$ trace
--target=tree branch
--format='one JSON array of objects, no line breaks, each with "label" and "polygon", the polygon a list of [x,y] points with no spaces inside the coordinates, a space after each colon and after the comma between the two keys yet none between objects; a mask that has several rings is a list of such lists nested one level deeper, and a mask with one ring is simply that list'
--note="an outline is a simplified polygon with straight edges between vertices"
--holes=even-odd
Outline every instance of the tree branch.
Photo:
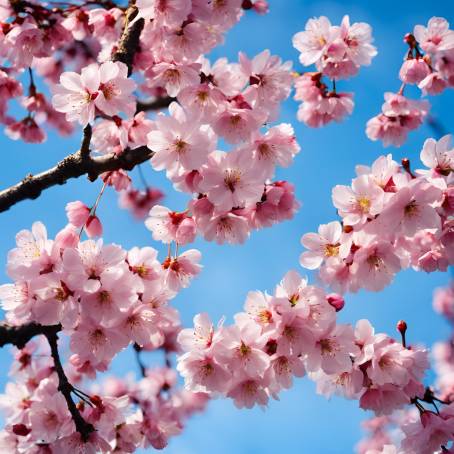
[{"label": "tree branch", "polygon": [[87,124],[84,129],[83,132],[83,137],[80,152],[82,156],[88,156],[90,153],[90,144],[92,136],[92,128],[90,124]]},{"label": "tree branch", "polygon": [[[29,174],[20,182],[15,185],[0,192],[0,212],[5,211],[15,204],[26,199],[37,199],[43,190],[58,184],[64,184],[69,179],[78,177],[87,174],[90,181],[94,181],[103,172],[122,169],[130,170],[153,156],[153,152],[146,147],[140,147],[133,150],[127,149],[119,155],[112,155],[97,157],[90,157],[90,144],[92,133],[91,125],[87,125],[84,129],[83,140],[79,151],[66,157],[54,167],[35,176]],[[120,61],[126,64],[130,75],[132,71],[134,57],[140,43],[140,35],[144,26],[144,22],[142,18],[135,20],[138,12],[135,1],[130,0],[126,13],[125,26],[116,51],[112,55],[112,61]],[[158,99],[156,106],[161,106]],[[149,107],[145,110],[153,109]]]},{"label": "tree branch", "polygon": [[40,335],[44,335],[47,339],[50,347],[55,369],[59,380],[58,390],[62,393],[67,403],[68,408],[74,421],[77,430],[84,441],[88,440],[90,434],[95,430],[93,426],[85,421],[73,400],[71,394],[75,389],[69,382],[64,371],[59,355],[58,348],[58,332],[62,330],[61,324],[45,326],[32,322],[27,324],[18,326],[14,326],[4,323],[0,324],[0,347],[10,344],[15,346],[20,349],[24,348],[27,343],[34,337]]},{"label": "tree branch", "polygon": [[138,9],[134,4],[135,2],[130,0],[130,5],[127,10],[123,32],[116,50],[112,55],[112,61],[125,63],[128,67],[128,76],[132,73],[134,57],[136,52],[139,48],[140,42],[140,36],[145,24],[144,18],[135,19],[138,13]]},{"label": "tree branch", "polygon": [[95,181],[98,176],[104,172],[122,169],[127,170],[131,170],[137,165],[149,160],[155,153],[145,146],[134,149],[127,149],[118,155],[108,155],[96,157],[86,156],[80,151],[70,155],[65,158],[52,168],[34,176],[30,174],[26,176],[23,180],[15,185],[0,192],[0,212],[6,211],[15,204],[23,200],[30,199],[36,199],[40,195],[42,191],[56,185],[61,185],[71,178],[77,178],[83,175],[87,174],[89,181]]},{"label": "tree branch", "polygon": [[24,348],[27,343],[34,337],[38,335],[56,334],[58,332],[62,329],[61,325],[44,326],[33,322],[19,326],[14,326],[4,323],[0,324],[0,348],[10,344],[15,346],[20,349]]},{"label": "tree branch", "polygon": [[137,103],[136,112],[140,112],[145,111],[143,112],[154,111],[159,110],[168,107],[174,100],[175,102],[175,98],[170,97],[166,96],[168,97],[161,97],[149,102],[143,101],[138,101]]},{"label": "tree branch", "polygon": [[80,413],[70,394],[75,390],[69,382],[64,371],[59,355],[58,348],[58,337],[57,332],[46,332],[45,334],[51,349],[51,355],[53,359],[55,368],[59,381],[58,390],[61,392],[65,399],[69,410],[76,426],[76,430],[80,433],[81,437],[84,442],[88,441],[90,434],[95,430],[92,424],[86,422]]}]

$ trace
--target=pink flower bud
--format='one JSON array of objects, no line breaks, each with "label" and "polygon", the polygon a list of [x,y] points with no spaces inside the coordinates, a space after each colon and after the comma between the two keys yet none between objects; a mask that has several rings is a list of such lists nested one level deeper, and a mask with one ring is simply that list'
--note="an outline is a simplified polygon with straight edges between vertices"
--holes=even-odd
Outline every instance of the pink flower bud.
[{"label": "pink flower bud", "polygon": [[396,329],[402,334],[404,334],[405,333],[407,329],[407,325],[405,321],[404,320],[399,320],[396,326]]},{"label": "pink flower bud", "polygon": [[86,205],[80,201],[75,201],[67,204],[65,210],[66,208],[67,217],[70,223],[77,228],[80,228],[86,223],[90,213],[90,209]]},{"label": "pink flower bud", "polygon": [[267,1],[265,0],[256,0],[253,5],[253,7],[252,7],[254,11],[260,14],[267,14],[269,11],[269,6]]},{"label": "pink flower bud", "polygon": [[430,69],[426,62],[422,59],[417,58],[404,61],[400,70],[399,75],[400,79],[405,83],[410,84],[418,84],[430,74]]},{"label": "pink flower bud", "polygon": [[344,298],[340,295],[335,293],[331,293],[326,296],[327,301],[331,306],[335,308],[336,312],[338,312],[344,308],[345,302]]},{"label": "pink flower bud", "polygon": [[95,215],[95,216],[91,215],[88,219],[85,226],[85,230],[89,238],[99,236],[101,236],[103,231],[101,222],[100,222],[99,218]]}]

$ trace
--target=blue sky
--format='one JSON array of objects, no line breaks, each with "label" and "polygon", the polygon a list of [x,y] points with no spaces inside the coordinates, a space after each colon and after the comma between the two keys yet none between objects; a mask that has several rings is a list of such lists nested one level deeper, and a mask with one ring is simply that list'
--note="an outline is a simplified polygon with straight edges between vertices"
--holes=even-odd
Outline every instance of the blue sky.
[{"label": "blue sky", "polygon": [[[186,326],[196,313],[207,310],[215,321],[225,314],[230,322],[233,314],[241,309],[248,291],[258,289],[271,291],[287,270],[294,268],[304,273],[297,263],[301,248],[299,241],[303,233],[316,230],[319,224],[335,219],[336,214],[331,202],[331,188],[336,184],[349,184],[356,163],[369,164],[381,154],[391,152],[397,161],[406,156],[416,163],[424,140],[434,134],[426,125],[413,133],[401,149],[383,149],[380,143],[369,142],[364,132],[366,121],[380,110],[384,91],[396,91],[400,85],[397,75],[405,50],[402,38],[416,24],[426,24],[431,16],[440,15],[454,22],[454,3],[447,1],[434,2],[382,0],[378,2],[340,1],[270,0],[271,12],[263,18],[250,13],[228,34],[225,44],[213,51],[213,58],[226,56],[234,61],[240,50],[252,56],[267,48],[284,59],[293,61],[297,70],[301,70],[297,53],[290,43],[293,34],[303,29],[308,18],[325,15],[338,24],[344,14],[349,14],[352,22],[365,21],[372,25],[378,53],[371,67],[363,68],[357,77],[338,84],[338,90],[354,91],[355,113],[343,123],[330,125],[322,129],[309,129],[295,120],[297,105],[292,99],[283,104],[280,121],[293,123],[302,151],[291,168],[279,171],[277,177],[293,182],[302,207],[294,220],[254,233],[245,246],[219,246],[201,241],[195,245],[203,254],[204,272],[174,301]],[[282,393],[280,402],[271,402],[266,410],[237,410],[229,399],[211,402],[206,412],[191,419],[182,435],[172,441],[166,451],[170,454],[247,453],[271,454],[276,452],[337,454],[352,452],[354,444],[361,438],[360,421],[367,416],[355,403],[336,398],[329,401],[315,394],[314,386],[308,379],[298,379],[292,390]],[[362,292],[346,296],[347,305],[340,315],[341,321],[354,323],[361,318],[369,318],[378,331],[394,333],[396,320],[404,318],[409,326],[408,341],[429,344],[448,335],[448,326],[432,311],[431,300],[433,289],[448,282],[448,275],[440,273],[429,275],[406,271],[399,274],[392,285],[379,294]],[[99,190],[99,182],[91,184],[82,178],[46,191],[38,200],[22,202],[0,216],[0,260],[4,264],[8,250],[13,247],[16,232],[31,225],[36,220],[44,221],[52,237],[65,223],[64,204],[77,198],[91,204]],[[39,146],[27,146],[0,135],[0,152],[3,164],[0,168],[0,188],[6,187],[18,181],[28,173],[44,170],[80,146],[80,133],[66,140],[51,134],[47,142]],[[153,242],[148,231],[117,206],[115,194],[107,191],[98,212],[105,226],[105,242],[117,242],[125,247],[152,245],[164,253],[160,245]],[[173,191],[163,174],[154,172],[146,164],[143,169],[150,184],[163,188],[167,195],[165,204],[173,209],[182,209],[188,198]],[[430,99],[433,115],[442,120],[446,130],[452,132],[452,109],[454,94],[450,91]],[[127,351],[114,361],[113,372],[121,375],[136,368],[132,352]],[[0,355],[5,372],[10,360],[9,353],[5,349]],[[0,282],[7,282],[3,264],[0,268]],[[5,386],[6,373],[0,376],[0,387]],[[137,170],[132,174],[139,186]]]}]

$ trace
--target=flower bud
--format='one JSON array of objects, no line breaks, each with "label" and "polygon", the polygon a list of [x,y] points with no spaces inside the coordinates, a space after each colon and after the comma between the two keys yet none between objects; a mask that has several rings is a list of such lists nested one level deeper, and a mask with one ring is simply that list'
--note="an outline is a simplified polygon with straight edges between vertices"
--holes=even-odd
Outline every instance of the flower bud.
[{"label": "flower bud", "polygon": [[336,312],[338,312],[344,308],[345,302],[344,298],[340,295],[335,293],[331,293],[326,296],[327,301],[331,306],[335,308]]}]

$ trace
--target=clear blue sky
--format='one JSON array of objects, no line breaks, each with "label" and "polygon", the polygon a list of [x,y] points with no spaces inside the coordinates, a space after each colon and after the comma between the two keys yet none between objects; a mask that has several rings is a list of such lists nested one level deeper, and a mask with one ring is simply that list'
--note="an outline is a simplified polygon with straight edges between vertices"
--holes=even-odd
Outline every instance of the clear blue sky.
[{"label": "clear blue sky", "polygon": [[[204,270],[191,287],[180,294],[175,303],[187,326],[197,312],[206,311],[216,320],[225,314],[231,322],[233,314],[241,309],[248,290],[271,290],[289,268],[299,269],[298,258],[301,251],[299,240],[303,233],[316,230],[318,225],[336,218],[331,201],[331,187],[336,184],[349,184],[356,163],[370,164],[380,154],[391,151],[397,160],[407,156],[416,163],[423,141],[433,133],[426,125],[413,133],[402,149],[383,149],[380,143],[371,143],[364,134],[365,122],[379,111],[385,91],[396,91],[400,86],[397,75],[405,50],[402,38],[416,24],[425,24],[432,15],[444,16],[454,24],[454,3],[449,1],[431,2],[418,0],[338,1],[270,0],[271,13],[263,18],[249,13],[227,36],[226,43],[214,51],[213,58],[226,56],[233,61],[240,50],[252,56],[266,48],[295,63],[295,69],[301,69],[291,42],[293,34],[303,29],[308,18],[325,15],[338,24],[344,14],[349,14],[352,22],[365,21],[372,25],[378,53],[371,67],[363,68],[357,78],[340,83],[338,89],[355,92],[355,111],[347,121],[320,129],[309,129],[295,120],[297,105],[292,99],[283,106],[281,120],[293,123],[302,149],[292,168],[281,171],[277,177],[294,182],[302,208],[294,220],[253,234],[246,246],[218,246],[200,241],[195,245],[202,251]],[[166,452],[176,454],[304,453],[342,454],[351,452],[361,436],[360,421],[367,416],[355,403],[335,398],[330,401],[315,394],[313,385],[308,379],[299,379],[292,390],[282,393],[280,402],[271,402],[267,410],[238,411],[230,400],[213,401],[206,412],[190,420],[182,436],[172,441]],[[448,274],[429,275],[407,271],[400,274],[392,285],[380,294],[362,293],[347,297],[347,304],[341,315],[342,321],[355,323],[359,318],[369,318],[378,330],[393,333],[396,321],[404,317],[409,326],[409,340],[429,344],[448,335],[448,327],[431,309],[432,288],[448,283]],[[0,215],[0,259],[4,264],[8,250],[14,246],[14,236],[18,230],[30,227],[35,220],[43,221],[53,236],[65,223],[64,205],[77,198],[88,203],[93,201],[100,186],[80,179],[47,191],[36,201],[27,201]],[[27,173],[42,171],[79,147],[80,133],[65,140],[50,134],[48,142],[39,146],[27,146],[0,135],[0,187],[6,187],[18,181]],[[108,192],[101,202],[99,213],[105,227],[105,241],[118,243],[126,247],[151,245],[161,250],[160,245],[154,243],[144,226],[132,220],[126,211],[117,209],[116,197]],[[182,209],[188,198],[174,192],[162,174],[154,173],[147,164],[145,170],[148,181],[167,190],[165,204],[173,209]],[[442,120],[447,131],[452,132],[452,109],[454,93],[447,92],[432,99],[432,113]],[[114,372],[121,375],[136,368],[131,351],[126,351],[114,363]],[[4,386],[10,357],[8,351],[0,351],[4,372],[0,377],[0,387]],[[0,269],[0,281],[7,281],[3,264]],[[139,186],[137,172],[132,172]]]}]

